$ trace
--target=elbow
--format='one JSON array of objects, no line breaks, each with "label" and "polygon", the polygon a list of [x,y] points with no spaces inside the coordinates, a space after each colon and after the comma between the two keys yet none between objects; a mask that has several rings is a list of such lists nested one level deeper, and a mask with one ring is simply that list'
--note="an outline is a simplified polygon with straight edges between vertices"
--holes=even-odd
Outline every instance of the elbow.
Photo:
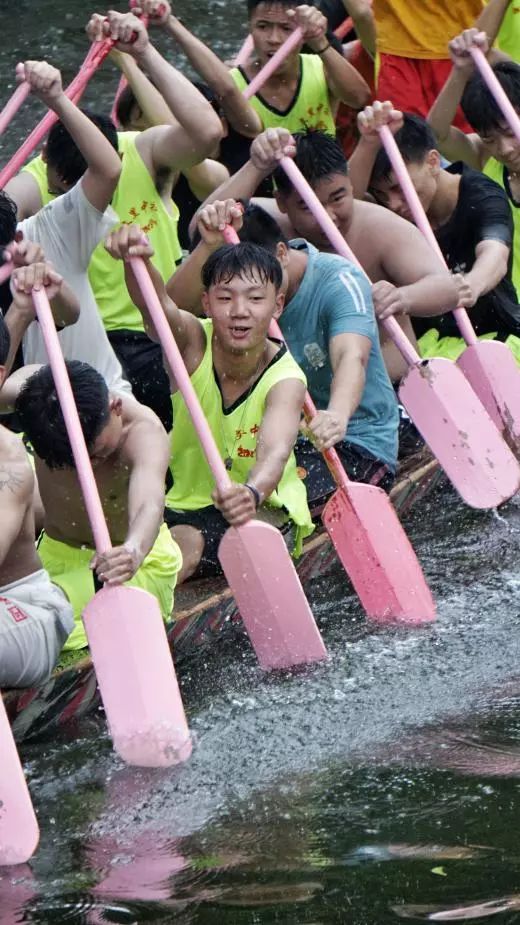
[{"label": "elbow", "polygon": [[357,78],[354,85],[350,84],[347,92],[342,94],[342,98],[344,103],[354,109],[361,110],[370,102],[371,93],[368,84],[357,74]]},{"label": "elbow", "polygon": [[214,154],[223,136],[223,128],[220,119],[215,112],[211,109],[211,118],[205,118],[197,133],[197,150],[201,160]]}]

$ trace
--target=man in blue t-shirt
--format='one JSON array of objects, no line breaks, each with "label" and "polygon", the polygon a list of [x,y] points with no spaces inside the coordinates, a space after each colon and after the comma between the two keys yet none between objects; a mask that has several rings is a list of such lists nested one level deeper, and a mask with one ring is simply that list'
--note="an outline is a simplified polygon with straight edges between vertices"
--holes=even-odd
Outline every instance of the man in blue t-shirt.
[{"label": "man in blue t-shirt", "polygon": [[383,361],[369,283],[363,273],[347,260],[337,255],[321,253],[311,244],[301,239],[288,242],[274,219],[259,206],[249,204],[243,213],[233,200],[209,204],[200,214],[198,225],[202,240],[168,284],[169,295],[181,306],[200,313],[201,282],[199,270],[211,251],[222,244],[222,227],[231,221],[237,229],[240,238],[263,246],[278,257],[284,272],[285,307],[278,321],[291,352],[306,374],[310,394],[319,411],[308,427],[310,439],[301,436],[296,447],[296,457],[306,483],[309,501],[315,503],[329,494],[335,486],[320,451],[335,446],[351,479],[379,485],[389,491],[395,475],[398,443],[398,411],[396,398]]}]

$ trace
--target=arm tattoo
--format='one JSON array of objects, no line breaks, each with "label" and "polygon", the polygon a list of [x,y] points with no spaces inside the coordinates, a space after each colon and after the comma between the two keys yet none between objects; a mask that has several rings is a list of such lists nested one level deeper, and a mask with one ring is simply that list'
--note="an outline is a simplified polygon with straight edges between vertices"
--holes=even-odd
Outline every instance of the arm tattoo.
[{"label": "arm tattoo", "polygon": [[11,471],[4,465],[0,464],[0,492],[7,488],[12,494],[15,494],[17,489],[23,484],[23,478]]}]

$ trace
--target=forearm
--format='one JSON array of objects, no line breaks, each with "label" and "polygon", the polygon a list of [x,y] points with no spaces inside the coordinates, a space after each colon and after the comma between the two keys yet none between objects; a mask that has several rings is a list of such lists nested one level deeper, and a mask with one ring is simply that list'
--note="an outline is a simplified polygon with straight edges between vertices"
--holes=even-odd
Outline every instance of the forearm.
[{"label": "forearm", "polygon": [[86,162],[91,173],[107,178],[111,177],[118,178],[121,170],[121,162],[118,154],[102,133],[94,127],[90,119],[63,94],[52,107],[77,145]]},{"label": "forearm", "polygon": [[9,332],[10,340],[10,346],[8,355],[5,364],[5,379],[9,376],[15,361],[16,355],[26,332],[33,320],[30,316],[19,311],[15,303],[13,302],[4,317],[5,324]]},{"label": "forearm", "polygon": [[135,549],[142,562],[149,553],[155,542],[163,519],[164,507],[164,495],[152,497],[147,493],[147,497],[137,502],[133,501],[130,490],[129,501],[129,518],[128,529],[124,545]]},{"label": "forearm", "polygon": [[376,51],[376,31],[375,22],[370,3],[365,0],[343,0],[343,4],[347,12],[352,18],[357,35],[366,51],[373,57],[375,57]]},{"label": "forearm", "polygon": [[203,288],[201,274],[203,265],[217,247],[213,248],[201,241],[189,257],[180,266],[170,279],[167,285],[167,292],[171,299],[181,308],[197,316],[202,313],[201,299]]},{"label": "forearm", "polygon": [[255,167],[252,161],[248,161],[243,167],[230,177],[208,196],[190,223],[190,234],[193,234],[198,220],[198,213],[206,206],[216,201],[223,201],[227,199],[250,199],[254,194],[257,188],[266,177],[270,175],[270,172],[262,171]]},{"label": "forearm", "polygon": [[166,61],[152,45],[147,45],[139,60],[140,65],[145,67],[164,99],[166,104],[173,115],[200,150],[201,157],[209,153],[206,146],[211,145],[221,136],[222,131],[219,118],[210,105],[192,83]]},{"label": "forearm", "polygon": [[71,288],[66,282],[62,282],[60,292],[55,295],[50,302],[51,308],[55,323],[58,329],[75,324],[79,317],[80,313],[80,304],[75,294]]},{"label": "forearm", "polygon": [[278,445],[268,447],[263,450],[258,447],[257,452],[257,459],[255,464],[249,472],[247,480],[258,490],[262,499],[263,500],[269,497],[277,487],[282,476],[288,457],[290,451],[286,447],[282,448]]},{"label": "forearm", "polygon": [[366,378],[365,363],[360,355],[344,354],[333,376],[328,407],[328,411],[335,412],[345,420],[345,432],[350,419],[358,407],[364,391]]},{"label": "forearm", "polygon": [[422,317],[439,316],[457,307],[458,299],[458,292],[456,284],[452,276],[447,273],[440,273],[427,275],[414,284],[402,287],[402,291],[405,301],[410,306],[409,311],[410,316]]},{"label": "forearm", "polygon": [[478,256],[471,270],[465,274],[467,283],[469,284],[476,299],[494,289],[500,282],[507,272],[508,248],[501,242],[488,240],[480,243],[477,249]]},{"label": "forearm", "polygon": [[357,199],[363,199],[369,187],[371,177],[374,165],[376,160],[379,147],[372,142],[366,142],[362,136],[349,160],[349,175],[352,185],[354,197]]},{"label": "forearm", "polygon": [[511,0],[491,0],[484,9],[475,23],[475,27],[487,34],[490,46],[492,46],[496,40],[499,31],[504,17],[510,4]]},{"label": "forearm", "polygon": [[133,92],[139,106],[149,126],[158,125],[176,124],[176,120],[166,103],[161,94],[140,68],[134,58],[130,54],[119,53],[115,59]]},{"label": "forearm", "polygon": [[334,97],[355,109],[360,109],[368,103],[370,92],[368,85],[364,79],[354,67],[335,49],[330,46],[321,56],[328,86]]}]

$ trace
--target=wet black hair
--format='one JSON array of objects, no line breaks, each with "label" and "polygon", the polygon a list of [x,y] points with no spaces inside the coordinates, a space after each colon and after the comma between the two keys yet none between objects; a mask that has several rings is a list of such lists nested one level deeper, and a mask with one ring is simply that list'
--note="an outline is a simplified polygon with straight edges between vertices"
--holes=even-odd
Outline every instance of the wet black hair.
[{"label": "wet black hair", "polygon": [[11,342],[9,331],[4,320],[3,314],[0,311],[0,366],[5,366],[6,361],[8,356]]},{"label": "wet black hair", "polygon": [[4,191],[0,191],[0,246],[3,247],[11,243],[15,238],[17,223],[17,205],[9,195]]},{"label": "wet black hair", "polygon": [[[72,186],[82,177],[87,168],[87,163],[69,132],[61,122],[57,122],[52,128],[47,139],[46,150],[47,163],[54,168],[62,181]],[[111,144],[114,149],[118,151],[117,131],[111,119],[106,115],[95,113],[87,109],[80,110],[94,123]]]},{"label": "wet black hair", "polygon": [[[315,185],[319,181],[334,174],[348,175],[348,163],[342,148],[340,144],[333,135],[317,131],[308,131],[293,134],[296,147],[295,163],[311,186]],[[288,194],[294,189],[283,168],[278,167],[273,174],[277,189],[284,194]]]},{"label": "wet black hair", "polygon": [[[281,6],[287,8],[296,8],[299,4],[300,0],[247,0],[247,11],[249,16],[253,13],[258,6],[263,3],[267,6]],[[314,5],[312,2],[308,5]]]},{"label": "wet black hair", "polygon": [[[15,411],[19,418],[21,428],[32,445],[37,456],[41,458],[50,469],[75,468],[74,459],[50,366],[43,366],[26,381],[15,402]],[[108,421],[110,414],[110,404],[108,387],[102,376],[88,364],[78,361],[65,361],[86,444],[89,451]]]},{"label": "wet black hair", "polygon": [[132,88],[128,83],[117,98],[116,111],[117,120],[124,130],[130,123],[132,110],[134,106],[139,105]]},{"label": "wet black hair", "polygon": [[[470,80],[466,86],[461,101],[461,106],[466,118],[476,132],[484,136],[493,131],[503,131],[506,121],[502,112],[478,71]],[[520,66],[512,61],[505,61],[494,65],[493,70],[500,84],[516,110],[520,112]]]},{"label": "wet black hair", "polygon": [[[426,121],[418,115],[405,113],[403,126],[394,136],[405,163],[422,164],[431,150],[437,149],[437,142],[434,132]],[[382,179],[387,179],[391,174],[392,166],[384,148],[381,148],[377,155],[369,182],[376,182]]]},{"label": "wet black hair", "polygon": [[236,245],[225,245],[214,252],[207,260],[202,268],[202,280],[205,291],[214,285],[226,284],[236,277],[252,281],[255,273],[264,285],[272,283],[277,291],[281,288],[283,276],[281,266],[275,256],[263,247],[253,243],[243,242]]},{"label": "wet black hair", "polygon": [[243,225],[239,232],[240,241],[252,243],[264,248],[272,254],[276,253],[277,245],[281,242],[288,245],[288,240],[275,219],[263,208],[255,204],[246,202],[243,215]]}]

